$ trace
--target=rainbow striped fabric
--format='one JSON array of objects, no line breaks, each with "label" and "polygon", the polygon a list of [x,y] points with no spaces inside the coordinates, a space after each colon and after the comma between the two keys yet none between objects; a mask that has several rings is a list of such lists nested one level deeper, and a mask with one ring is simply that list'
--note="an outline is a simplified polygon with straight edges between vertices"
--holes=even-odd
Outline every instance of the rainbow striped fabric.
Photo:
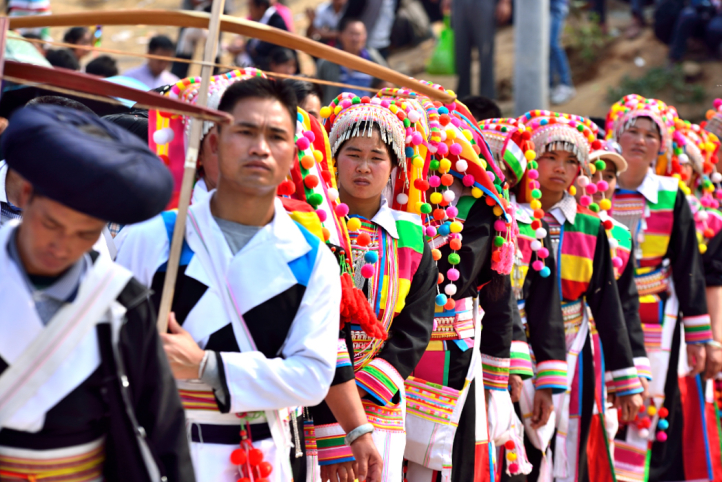
[{"label": "rainbow striped fabric", "polygon": [[411,413],[417,416],[431,421],[449,425],[451,422],[452,414],[461,392],[457,390],[438,384],[429,382],[412,376],[405,381],[406,393],[407,413]]},{"label": "rainbow striped fabric", "polygon": [[354,461],[350,446],[345,444],[345,433],[339,424],[331,424],[327,425],[319,425],[315,426],[315,436],[318,455],[318,462],[320,466]]},{"label": "rainbow striped fabric", "polygon": [[686,343],[691,344],[705,343],[712,340],[712,335],[709,315],[702,315],[698,316],[688,316],[683,318],[685,337]]},{"label": "rainbow striped fabric", "polygon": [[483,376],[484,388],[490,390],[508,390],[508,380],[510,365],[510,359],[506,358],[496,358],[482,353],[481,356]]},{"label": "rainbow striped fabric", "polygon": [[212,391],[189,390],[185,389],[179,389],[182,404],[185,410],[203,410],[219,412],[219,409],[214,395]]},{"label": "rainbow striped fabric", "polygon": [[567,361],[550,360],[538,363],[536,368],[537,372],[535,382],[535,389],[552,389],[552,393],[562,393],[567,390]]},{"label": "rainbow striped fabric", "polygon": [[351,362],[349,353],[345,339],[338,339],[337,354],[336,368],[339,368],[351,366]]},{"label": "rainbow striped fabric", "polygon": [[[102,440],[76,448],[60,449],[53,451],[59,454],[54,457],[48,457],[44,454],[43,458],[36,458],[28,451],[28,456],[7,455],[0,452],[0,480],[21,480],[51,482],[88,482],[103,479],[103,466],[105,458],[105,445]],[[26,452],[20,448],[20,452]]]},{"label": "rainbow striped fabric", "polygon": [[522,341],[512,341],[510,363],[510,369],[509,373],[520,376],[523,379],[531,378],[533,375],[533,370],[529,347],[527,343]]},{"label": "rainbow striped fabric", "polygon": [[385,360],[380,358],[376,358],[372,362],[356,373],[356,384],[365,390],[367,393],[375,398],[380,405],[389,405],[399,389],[393,381],[392,374],[397,373],[395,368]]},{"label": "rainbow striped fabric", "polygon": [[630,395],[641,392],[642,388],[637,371],[635,367],[629,367],[622,369],[609,372],[606,374],[611,376],[611,381],[606,382],[607,389],[609,393],[614,393],[620,396]]},{"label": "rainbow striped fabric", "polygon": [[634,361],[638,376],[643,377],[649,380],[652,380],[651,364],[649,358],[645,357],[635,357]]}]

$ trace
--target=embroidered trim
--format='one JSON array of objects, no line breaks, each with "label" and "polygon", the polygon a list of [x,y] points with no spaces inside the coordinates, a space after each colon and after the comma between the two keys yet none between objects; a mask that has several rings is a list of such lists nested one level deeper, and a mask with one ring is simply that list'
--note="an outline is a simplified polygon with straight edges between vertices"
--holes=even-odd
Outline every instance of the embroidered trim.
[{"label": "embroidered trim", "polygon": [[[615,393],[619,396],[625,396],[643,392],[643,388],[640,381],[635,366],[609,372],[612,380],[607,382],[608,391],[611,393]],[[604,380],[608,380],[606,374]]]},{"label": "embroidered trim", "polygon": [[452,388],[413,377],[409,377],[405,382],[406,393],[407,413],[434,422],[450,425],[453,412],[461,392]]},{"label": "embroidered trim", "polygon": [[218,406],[213,391],[208,391],[180,389],[178,390],[184,410],[201,410],[219,412],[220,410]]},{"label": "embroidered trim", "polygon": [[320,466],[355,461],[350,446],[346,445],[344,439],[345,433],[339,424],[334,424],[315,426],[316,442],[318,453],[318,462]]},{"label": "embroidered trim", "polygon": [[349,353],[345,339],[339,339],[337,347],[337,355],[336,370],[343,367],[352,366]]},{"label": "embroidered trim", "polygon": [[396,369],[384,359],[377,358],[356,373],[356,383],[370,395],[374,397],[380,405],[384,406],[389,405],[399,389],[395,384],[393,380],[393,374],[398,375]]},{"label": "embroidered trim", "polygon": [[524,379],[533,377],[533,371],[529,347],[527,343],[522,341],[512,341],[511,349],[510,368],[510,374],[518,375]]},{"label": "embroidered trim", "polygon": [[634,363],[639,377],[643,377],[651,381],[652,379],[651,364],[649,358],[645,357],[634,357]]},{"label": "embroidered trim", "polygon": [[484,388],[490,390],[507,390],[508,386],[508,382],[510,362],[510,358],[497,358],[481,353]]},{"label": "embroidered trim", "polygon": [[537,364],[537,370],[535,382],[535,388],[538,390],[551,388],[553,393],[564,393],[567,389],[567,370],[568,368],[566,360],[548,360]]},{"label": "embroidered trim", "polygon": [[709,315],[703,315],[687,317],[683,317],[683,321],[685,334],[685,340],[687,344],[697,344],[706,343],[712,340],[712,335]]}]

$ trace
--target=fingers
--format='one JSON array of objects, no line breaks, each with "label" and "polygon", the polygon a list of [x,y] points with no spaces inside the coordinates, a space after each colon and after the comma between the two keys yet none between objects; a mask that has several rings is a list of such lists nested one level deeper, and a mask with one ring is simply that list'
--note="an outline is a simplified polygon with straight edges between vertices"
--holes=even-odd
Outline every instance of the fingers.
[{"label": "fingers", "polygon": [[367,479],[368,465],[368,458],[363,457],[359,460],[357,457],[356,463],[353,468],[355,472],[355,477],[359,480],[363,481]]},{"label": "fingers", "polygon": [[331,479],[329,467],[324,465],[320,467],[320,471],[321,481],[324,482],[329,482]]},{"label": "fingers", "polygon": [[703,348],[699,345],[687,345],[688,364],[690,367],[690,371],[687,376],[693,377],[700,373],[704,370],[705,358],[705,352]]}]

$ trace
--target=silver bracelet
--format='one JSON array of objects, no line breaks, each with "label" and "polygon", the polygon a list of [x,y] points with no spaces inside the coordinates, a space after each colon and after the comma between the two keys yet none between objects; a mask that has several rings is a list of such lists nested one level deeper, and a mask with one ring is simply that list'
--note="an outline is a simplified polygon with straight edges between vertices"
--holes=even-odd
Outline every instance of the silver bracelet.
[{"label": "silver bracelet", "polygon": [[719,342],[714,340],[713,340],[706,342],[706,345],[714,347],[718,349],[722,349],[722,343]]},{"label": "silver bracelet", "polygon": [[204,356],[202,360],[199,365],[198,375],[198,379],[201,379],[204,373],[209,357],[211,353],[210,351],[204,351]]},{"label": "silver bracelet", "polygon": [[345,437],[345,441],[346,445],[350,446],[354,442],[360,437],[365,434],[372,433],[374,430],[373,424],[367,423],[357,427],[348,433]]}]

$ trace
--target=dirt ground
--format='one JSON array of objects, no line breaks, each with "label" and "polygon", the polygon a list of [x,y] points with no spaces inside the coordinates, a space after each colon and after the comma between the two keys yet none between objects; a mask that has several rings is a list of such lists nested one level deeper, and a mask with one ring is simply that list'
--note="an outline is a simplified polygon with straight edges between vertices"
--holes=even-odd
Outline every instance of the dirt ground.
[{"label": "dirt ground", "polygon": [[[667,47],[656,40],[649,28],[641,37],[631,41],[626,40],[620,35],[610,45],[598,63],[596,76],[586,82],[576,84],[578,95],[567,104],[553,108],[563,111],[589,116],[604,116],[608,108],[607,93],[609,86],[617,86],[624,76],[639,77],[652,67],[666,65]],[[167,27],[152,27],[140,25],[131,27],[104,27],[101,46],[133,53],[144,53],[150,37],[158,33],[165,33],[175,40],[178,29]],[[513,101],[509,100],[512,88],[514,57],[514,32],[512,27],[505,27],[497,31],[495,47],[495,65],[498,90],[502,97],[506,94],[507,100],[501,100],[500,104],[505,115],[513,115]],[[135,9],[139,8],[172,9],[180,7],[181,0],[52,0],[53,12],[60,13],[84,10]],[[709,61],[701,63],[702,73],[696,82],[701,82],[707,92],[704,104],[677,105],[681,115],[693,119],[701,119],[715,97],[722,97],[722,63]],[[628,5],[615,0],[609,0],[610,8],[608,19],[610,31],[622,32],[630,20]],[[293,10],[297,32],[304,33],[306,28],[305,9],[319,4],[322,0],[289,0],[288,5]],[[457,82],[455,76],[432,76],[421,73],[414,76],[439,83],[452,90]],[[115,56],[118,61],[121,72],[144,61],[133,56]],[[302,57],[301,66],[304,73],[313,74],[314,66],[309,57]],[[242,16],[246,14],[245,0],[234,0],[236,8],[235,15]],[[476,88],[479,72],[478,63],[474,61],[472,87]],[[61,40],[64,29],[51,29],[53,39]],[[221,43],[230,43],[231,36],[226,34]],[[227,54],[223,60],[230,63]],[[394,68],[394,58],[390,62]]]}]

